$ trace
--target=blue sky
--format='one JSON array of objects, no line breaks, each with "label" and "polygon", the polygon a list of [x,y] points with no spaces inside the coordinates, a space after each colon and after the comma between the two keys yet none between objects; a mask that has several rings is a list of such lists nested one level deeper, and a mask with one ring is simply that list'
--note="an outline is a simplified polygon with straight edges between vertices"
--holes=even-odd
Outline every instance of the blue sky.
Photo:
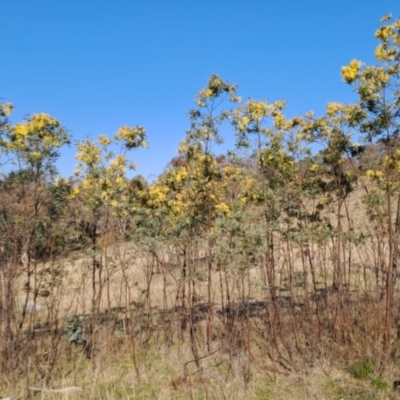
[{"label": "blue sky", "polygon": [[[374,35],[383,15],[392,12],[395,18],[400,17],[400,2],[396,0],[201,0],[145,0],[75,0],[65,1],[43,0],[2,1],[0,20],[1,31],[0,50],[0,99],[14,103],[13,123],[19,121],[25,116],[37,112],[45,112],[59,119],[75,139],[82,139],[88,134],[94,137],[101,133],[112,136],[122,124],[143,125],[147,130],[150,147],[130,154],[138,166],[137,172],[150,179],[160,174],[170,159],[176,155],[176,150],[188,127],[187,110],[193,106],[196,92],[205,86],[209,76],[214,72],[238,86],[238,92],[244,99],[251,98],[273,101],[283,99],[289,102],[287,114],[291,116],[313,110],[321,114],[328,101],[352,102],[356,97],[341,79],[340,68],[354,58],[372,63],[376,42]],[[70,176],[75,166],[75,148],[63,149],[58,165],[61,175]],[[227,132],[226,147],[233,146],[232,134]]]}]

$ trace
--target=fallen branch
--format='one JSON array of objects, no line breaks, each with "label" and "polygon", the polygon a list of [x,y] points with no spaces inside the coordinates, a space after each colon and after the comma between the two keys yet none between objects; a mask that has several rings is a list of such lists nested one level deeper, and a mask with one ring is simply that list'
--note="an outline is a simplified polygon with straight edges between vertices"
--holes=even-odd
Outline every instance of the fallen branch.
[{"label": "fallen branch", "polygon": [[64,388],[58,389],[48,389],[33,387],[28,388],[33,391],[49,392],[54,393],[67,393],[83,391],[81,387],[77,387],[73,386],[71,387]]}]

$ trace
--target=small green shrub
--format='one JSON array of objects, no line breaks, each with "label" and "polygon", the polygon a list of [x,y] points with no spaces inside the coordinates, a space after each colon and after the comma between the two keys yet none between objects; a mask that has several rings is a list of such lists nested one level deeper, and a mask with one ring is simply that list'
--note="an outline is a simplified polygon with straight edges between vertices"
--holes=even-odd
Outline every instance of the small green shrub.
[{"label": "small green shrub", "polygon": [[372,381],[372,384],[375,388],[384,390],[389,388],[389,383],[383,379],[378,377]]},{"label": "small green shrub", "polygon": [[351,366],[349,371],[352,377],[358,379],[365,379],[369,378],[374,371],[374,368],[372,363],[368,361],[359,361],[361,362],[357,362]]}]

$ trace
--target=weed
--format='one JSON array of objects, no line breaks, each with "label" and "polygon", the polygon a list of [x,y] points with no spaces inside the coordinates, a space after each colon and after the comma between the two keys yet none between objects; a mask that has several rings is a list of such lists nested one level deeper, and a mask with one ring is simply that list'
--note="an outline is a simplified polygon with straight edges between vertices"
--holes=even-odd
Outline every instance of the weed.
[{"label": "weed", "polygon": [[372,381],[372,384],[376,389],[385,390],[389,388],[389,383],[385,380],[379,377]]},{"label": "weed", "polygon": [[356,379],[366,379],[370,377],[374,371],[374,368],[372,363],[368,361],[359,361],[361,362],[357,362],[350,366],[349,371],[351,376]]}]

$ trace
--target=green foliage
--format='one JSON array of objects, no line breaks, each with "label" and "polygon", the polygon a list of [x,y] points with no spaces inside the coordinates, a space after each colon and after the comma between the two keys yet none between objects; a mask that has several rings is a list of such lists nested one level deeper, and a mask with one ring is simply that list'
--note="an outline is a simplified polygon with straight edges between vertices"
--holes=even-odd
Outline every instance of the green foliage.
[{"label": "green foliage", "polygon": [[85,329],[85,323],[88,319],[88,317],[83,315],[79,315],[75,316],[67,317],[65,322],[64,329],[64,333],[68,339],[72,344],[79,345],[85,345],[87,342],[84,331]]},{"label": "green foliage", "polygon": [[379,378],[375,378],[372,382],[372,385],[376,388],[381,390],[385,390],[389,389],[390,386],[388,382],[382,378],[378,377]]},{"label": "green foliage", "polygon": [[374,367],[372,363],[369,361],[359,361],[350,366],[349,371],[352,377],[356,379],[365,379],[370,378],[374,371]]}]

